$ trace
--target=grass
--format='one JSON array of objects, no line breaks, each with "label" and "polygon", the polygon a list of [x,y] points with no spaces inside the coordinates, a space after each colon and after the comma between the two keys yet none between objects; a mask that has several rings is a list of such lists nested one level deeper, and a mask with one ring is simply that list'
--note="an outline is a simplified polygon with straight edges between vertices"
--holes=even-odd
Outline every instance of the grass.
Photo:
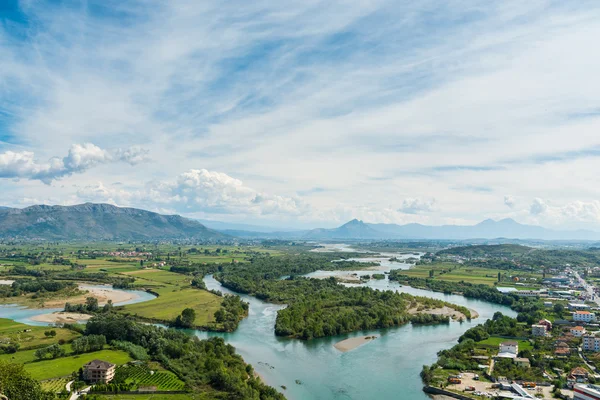
[{"label": "grass", "polygon": [[190,288],[179,289],[175,285],[153,289],[160,296],[152,300],[146,302],[128,305],[118,308],[120,312],[136,315],[143,318],[160,321],[173,321],[186,308],[193,308],[196,312],[196,319],[195,324],[200,327],[214,321],[214,314],[221,306],[222,298],[207,291]]},{"label": "grass", "polygon": [[54,393],[58,393],[66,388],[66,384],[68,383],[70,379],[68,378],[56,378],[58,379],[54,379],[43,381],[41,383],[43,390],[48,391],[50,391]]},{"label": "grass", "polygon": [[225,399],[227,396],[220,395],[216,392],[212,392],[206,393],[200,393],[178,394],[159,394],[137,395],[117,394],[119,395],[102,395],[99,399],[106,400],[202,400]]},{"label": "grass", "polygon": [[34,379],[41,380],[45,380],[67,376],[73,372],[78,370],[85,364],[95,359],[106,361],[119,365],[126,363],[132,360],[130,356],[125,352],[118,350],[102,350],[95,352],[71,356],[55,359],[36,362],[32,362],[24,364],[25,369],[31,374]]},{"label": "grass", "polygon": [[[4,342],[19,343],[21,350],[43,347],[56,343],[60,340],[64,340],[65,342],[69,342],[80,336],[78,333],[67,329],[36,326],[31,326],[19,323],[12,320],[0,318],[0,342]],[[54,337],[46,337],[43,332],[53,330],[58,334]],[[30,332],[25,331],[30,330]]]},{"label": "grass", "polygon": [[[498,349],[499,344],[506,341],[514,340],[516,339],[510,339],[493,336],[485,340],[476,343],[478,347]],[[533,345],[527,340],[515,340],[518,342],[519,350],[520,351],[528,349],[531,350]]]},{"label": "grass", "polygon": [[[412,277],[423,278],[429,278],[432,270],[435,279],[453,282],[458,282],[463,281],[478,284],[484,284],[492,287],[498,280],[498,272],[506,276],[510,275],[512,276],[541,278],[541,275],[537,275],[514,270],[501,270],[497,269],[468,266],[451,262],[439,262],[430,264],[417,265],[408,270],[402,271],[402,274]],[[515,282],[510,281],[498,283],[498,286],[514,286],[520,290],[524,290],[529,287],[535,288],[535,286],[515,286]]]},{"label": "grass", "polygon": [[121,376],[126,376],[125,381],[127,383],[133,383],[138,387],[142,387],[155,386],[160,391],[180,391],[185,389],[185,383],[178,378],[175,374],[163,368],[159,365],[149,366],[144,365],[134,366],[128,365],[120,367],[117,371],[118,374],[124,374]]},{"label": "grass", "polygon": [[176,285],[189,285],[191,280],[192,279],[188,276],[167,271],[163,270],[155,269],[143,269],[134,271],[126,272],[123,274],[134,277],[139,280],[140,280],[139,284],[143,285],[144,282],[156,282],[165,284]]}]

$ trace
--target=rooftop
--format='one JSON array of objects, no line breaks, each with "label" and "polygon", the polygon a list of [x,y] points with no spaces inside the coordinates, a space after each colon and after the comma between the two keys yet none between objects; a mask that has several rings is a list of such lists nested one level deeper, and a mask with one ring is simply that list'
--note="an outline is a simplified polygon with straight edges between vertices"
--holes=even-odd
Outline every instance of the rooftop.
[{"label": "rooftop", "polygon": [[85,367],[89,369],[108,369],[115,366],[116,365],[109,362],[95,359],[89,362],[90,363],[85,364]]}]

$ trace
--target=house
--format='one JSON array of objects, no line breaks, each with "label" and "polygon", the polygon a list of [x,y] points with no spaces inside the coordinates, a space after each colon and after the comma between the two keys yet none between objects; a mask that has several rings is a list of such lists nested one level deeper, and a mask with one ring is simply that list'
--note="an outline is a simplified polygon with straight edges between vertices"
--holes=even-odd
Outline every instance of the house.
[{"label": "house", "polygon": [[559,342],[555,345],[555,349],[554,354],[557,356],[568,356],[570,353],[570,348],[568,344],[564,342]]},{"label": "house", "polygon": [[582,311],[586,311],[590,309],[590,306],[580,303],[569,303],[568,306],[569,310],[575,311],[577,310]]},{"label": "house", "polygon": [[545,325],[532,325],[532,335],[535,337],[542,337],[546,336],[546,333],[547,329]]},{"label": "house", "polygon": [[95,360],[91,361],[83,366],[83,376],[85,381],[92,383],[107,383],[111,381],[114,377],[116,365],[109,362],[99,360]]},{"label": "house", "polygon": [[588,311],[576,311],[572,313],[573,319],[573,320],[577,322],[586,322],[586,323],[595,321],[596,319],[595,314]]},{"label": "house", "polygon": [[552,329],[552,322],[546,319],[543,319],[538,322],[538,325],[542,325],[545,326],[547,331],[551,331]]},{"label": "house", "polygon": [[589,376],[589,375],[588,371],[583,368],[579,367],[577,367],[570,371],[569,378],[576,381],[576,382],[581,383],[586,382]]},{"label": "house", "polygon": [[582,347],[584,351],[590,351],[599,352],[600,350],[600,338],[593,335],[585,335],[582,337],[583,341]]},{"label": "house", "polygon": [[573,388],[574,394],[574,400],[600,400],[600,387],[593,385],[575,384]]},{"label": "house", "polygon": [[585,328],[584,328],[581,326],[576,326],[571,328],[570,329],[570,333],[575,337],[582,337],[586,332]]},{"label": "house", "polygon": [[527,358],[520,358],[518,357],[514,359],[514,363],[519,366],[527,368],[531,367],[530,366],[530,360]]},{"label": "house", "polygon": [[516,358],[516,357],[518,353],[518,342],[514,341],[506,341],[499,344],[499,352],[497,356],[497,357],[502,358]]}]

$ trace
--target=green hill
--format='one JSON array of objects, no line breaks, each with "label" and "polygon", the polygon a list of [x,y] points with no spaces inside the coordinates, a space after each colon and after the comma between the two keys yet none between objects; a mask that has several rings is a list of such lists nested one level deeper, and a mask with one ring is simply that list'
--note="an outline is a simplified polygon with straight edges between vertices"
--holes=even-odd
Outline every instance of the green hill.
[{"label": "green hill", "polygon": [[144,240],[167,239],[187,239],[210,240],[225,239],[229,236],[207,228],[199,222],[184,218],[178,215],[165,215],[138,209],[117,207],[112,205],[87,203],[73,206],[57,206],[37,205],[21,209],[10,208],[0,209],[0,238],[12,238],[58,240]]}]

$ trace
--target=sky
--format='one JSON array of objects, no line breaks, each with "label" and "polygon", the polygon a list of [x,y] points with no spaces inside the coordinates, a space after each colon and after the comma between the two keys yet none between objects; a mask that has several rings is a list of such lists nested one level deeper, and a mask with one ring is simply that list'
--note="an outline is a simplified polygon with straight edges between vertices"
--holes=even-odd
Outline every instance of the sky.
[{"label": "sky", "polygon": [[88,202],[102,202],[197,218],[283,227],[333,227],[354,218],[375,223],[472,224],[488,218],[513,218],[519,222],[563,229],[600,229],[600,73],[600,53],[596,42],[600,34],[600,3],[596,1],[470,1],[300,0],[276,1],[147,0],[1,0],[0,5],[0,205],[18,207],[41,203],[67,205]]}]

